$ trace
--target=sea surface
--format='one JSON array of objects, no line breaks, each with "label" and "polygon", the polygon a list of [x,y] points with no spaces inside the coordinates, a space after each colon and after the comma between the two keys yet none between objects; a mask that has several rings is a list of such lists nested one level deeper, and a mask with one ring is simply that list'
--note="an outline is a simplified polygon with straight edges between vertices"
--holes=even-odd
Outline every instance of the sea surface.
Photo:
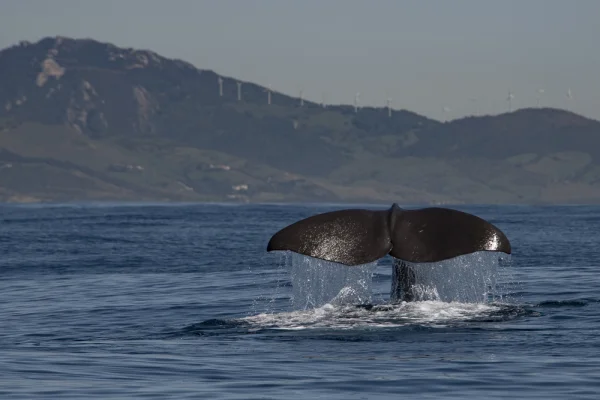
[{"label": "sea surface", "polygon": [[487,219],[503,230],[512,241],[513,255],[499,259],[486,253],[470,255],[440,265],[423,265],[425,293],[420,302],[389,304],[392,264],[389,256],[374,264],[351,268],[286,253],[266,253],[266,244],[273,233],[291,223],[316,213],[350,207],[333,204],[275,205],[174,204],[50,204],[42,205],[0,205],[0,399],[440,399],[600,399],[600,206],[453,206]]}]

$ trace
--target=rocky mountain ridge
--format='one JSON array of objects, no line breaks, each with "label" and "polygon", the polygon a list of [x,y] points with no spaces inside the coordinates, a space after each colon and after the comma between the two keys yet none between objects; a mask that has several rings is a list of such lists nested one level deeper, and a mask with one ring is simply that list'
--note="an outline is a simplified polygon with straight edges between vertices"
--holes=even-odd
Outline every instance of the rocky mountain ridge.
[{"label": "rocky mountain ridge", "polygon": [[7,201],[140,200],[182,201],[349,201],[431,203],[514,203],[597,202],[600,198],[600,122],[560,109],[532,108],[494,116],[467,117],[444,123],[407,111],[365,107],[358,110],[346,105],[321,105],[282,94],[261,86],[197,68],[185,61],[168,59],[148,50],[126,49],[92,39],[45,38],[35,43],[24,42],[0,51],[0,199]]}]

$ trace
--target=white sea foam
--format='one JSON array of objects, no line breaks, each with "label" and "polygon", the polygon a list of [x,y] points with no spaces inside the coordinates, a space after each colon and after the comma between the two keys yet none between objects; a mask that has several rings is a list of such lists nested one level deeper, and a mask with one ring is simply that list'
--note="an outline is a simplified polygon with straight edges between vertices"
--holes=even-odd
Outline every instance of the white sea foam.
[{"label": "white sea foam", "polygon": [[355,306],[338,306],[327,304],[317,308],[270,314],[265,313],[247,317],[241,320],[257,327],[288,330],[296,330],[322,328],[335,329],[355,329],[397,327],[412,325],[444,326],[448,323],[467,321],[487,316],[501,310],[501,306],[493,304],[431,301],[418,301],[414,302],[403,302],[391,305],[379,305],[369,309]]}]

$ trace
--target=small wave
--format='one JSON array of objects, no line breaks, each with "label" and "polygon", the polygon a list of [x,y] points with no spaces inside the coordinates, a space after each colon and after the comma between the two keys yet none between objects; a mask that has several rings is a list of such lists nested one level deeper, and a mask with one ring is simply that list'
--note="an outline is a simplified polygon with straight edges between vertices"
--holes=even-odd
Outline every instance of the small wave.
[{"label": "small wave", "polygon": [[545,308],[568,307],[583,307],[588,305],[589,301],[585,300],[574,299],[574,300],[544,301],[539,303],[534,307]]},{"label": "small wave", "polygon": [[170,336],[212,336],[226,334],[239,334],[248,333],[250,327],[244,321],[236,320],[215,319],[211,319],[184,327],[180,332],[173,332]]}]

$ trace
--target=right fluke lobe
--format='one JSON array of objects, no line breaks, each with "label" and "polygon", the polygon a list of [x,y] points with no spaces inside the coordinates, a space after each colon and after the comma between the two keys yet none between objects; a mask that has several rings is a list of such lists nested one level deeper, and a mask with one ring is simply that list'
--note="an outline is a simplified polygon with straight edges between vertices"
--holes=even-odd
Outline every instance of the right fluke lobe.
[{"label": "right fluke lobe", "polygon": [[396,219],[394,229],[391,234],[393,246],[390,255],[398,259],[411,262],[436,262],[479,251],[492,251],[510,254],[512,250],[509,240],[501,230],[486,220],[471,214],[456,210],[445,208],[426,208],[417,210],[403,210]]}]

